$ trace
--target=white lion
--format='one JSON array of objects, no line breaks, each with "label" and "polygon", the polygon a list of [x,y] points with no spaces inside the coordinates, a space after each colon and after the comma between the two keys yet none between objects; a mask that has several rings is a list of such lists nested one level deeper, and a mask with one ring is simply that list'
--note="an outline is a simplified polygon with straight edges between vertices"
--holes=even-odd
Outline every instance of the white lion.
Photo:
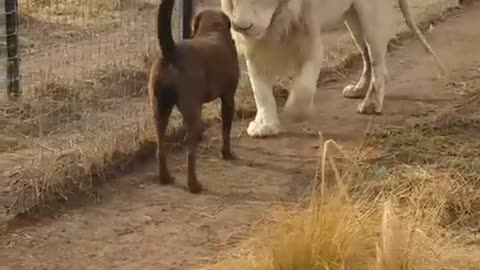
[{"label": "white lion", "polygon": [[408,26],[422,42],[423,47],[433,56],[442,70],[442,66],[434,52],[414,22],[406,0],[221,0],[222,10],[228,14],[232,21],[233,34],[239,51],[245,56],[249,76],[257,109],[255,120],[250,123],[247,132],[252,138],[278,134],[280,130],[280,124],[273,92],[274,78],[294,73],[289,97],[284,110],[296,119],[303,118],[312,113],[314,95],[323,57],[322,32],[338,22],[344,21],[362,54],[364,66],[362,76],[356,85],[348,85],[342,90],[345,98],[365,98],[358,106],[357,113],[372,114],[382,112],[387,74],[386,57],[388,41],[394,36],[395,18],[395,2],[398,1],[403,15]]}]

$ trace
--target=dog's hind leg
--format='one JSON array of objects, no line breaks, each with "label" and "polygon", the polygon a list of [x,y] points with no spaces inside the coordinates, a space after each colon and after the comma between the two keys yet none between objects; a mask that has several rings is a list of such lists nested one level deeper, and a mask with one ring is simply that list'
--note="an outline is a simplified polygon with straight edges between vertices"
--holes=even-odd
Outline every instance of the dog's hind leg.
[{"label": "dog's hind leg", "polygon": [[157,142],[157,149],[156,153],[158,161],[159,169],[159,183],[165,185],[173,183],[174,179],[171,175],[168,169],[167,162],[165,144],[165,134],[173,107],[173,103],[166,102],[165,100],[160,100],[156,97],[151,98],[151,105],[153,113],[155,130],[156,130]]},{"label": "dog's hind leg", "polygon": [[223,143],[221,152],[224,160],[233,160],[237,159],[237,158],[231,149],[231,132],[234,115],[235,110],[235,106],[234,95],[229,93],[229,94],[225,95],[221,98],[222,102],[221,108],[222,126],[222,135]]},{"label": "dog's hind leg", "polygon": [[191,104],[180,104],[179,109],[184,119],[185,124],[187,129],[187,142],[188,146],[187,161],[187,180],[188,188],[190,192],[196,194],[202,192],[202,186],[198,180],[196,172],[196,156],[197,148],[199,141],[201,129],[201,110],[202,108],[201,103],[193,105]]}]

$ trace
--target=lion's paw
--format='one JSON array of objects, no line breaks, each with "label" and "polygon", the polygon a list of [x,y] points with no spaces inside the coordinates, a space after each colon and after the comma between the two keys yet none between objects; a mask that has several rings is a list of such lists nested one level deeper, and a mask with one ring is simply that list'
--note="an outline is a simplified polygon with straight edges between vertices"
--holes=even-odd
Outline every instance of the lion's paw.
[{"label": "lion's paw", "polygon": [[269,124],[253,121],[251,121],[247,129],[247,134],[252,137],[264,137],[276,135],[280,132],[280,125],[277,123]]},{"label": "lion's paw", "polygon": [[357,108],[357,112],[360,114],[365,114],[369,115],[376,114],[382,114],[382,109],[373,102],[369,101],[363,101],[363,102],[359,104]]},{"label": "lion's paw", "polygon": [[354,99],[362,98],[364,97],[366,93],[361,89],[357,88],[356,85],[355,85],[351,84],[353,85],[348,85],[343,89],[342,93],[345,98],[349,98]]},{"label": "lion's paw", "polygon": [[315,110],[313,104],[310,104],[306,106],[298,106],[290,104],[287,104],[284,108],[284,113],[287,118],[294,122],[301,122],[307,120],[313,116],[315,112]]}]

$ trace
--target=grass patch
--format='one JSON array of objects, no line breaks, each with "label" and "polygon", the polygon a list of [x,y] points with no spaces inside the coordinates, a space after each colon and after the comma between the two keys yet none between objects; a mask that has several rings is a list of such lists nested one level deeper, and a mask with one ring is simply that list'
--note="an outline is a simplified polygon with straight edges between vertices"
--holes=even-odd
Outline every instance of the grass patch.
[{"label": "grass patch", "polygon": [[44,76],[42,81],[31,90],[32,96],[17,102],[5,102],[0,105],[0,122],[2,126],[2,136],[16,138],[19,143],[24,139],[28,139],[51,135],[53,133],[61,133],[65,131],[70,123],[80,121],[95,112],[105,111],[114,107],[126,99],[144,95],[147,79],[147,73],[112,65],[99,70],[92,71],[92,77],[88,80],[77,80],[67,84],[61,77]]},{"label": "grass patch", "polygon": [[97,23],[105,20],[115,18],[116,12],[118,12],[133,8],[139,9],[154,5],[148,1],[138,0],[106,0],[102,1],[88,0],[65,0],[61,1],[55,0],[20,0],[19,3],[22,13],[33,16],[42,20],[43,21],[48,21],[55,20],[60,21],[81,22],[82,19],[84,23],[90,20],[96,21]]},{"label": "grass patch", "polygon": [[[247,270],[352,269],[467,269],[480,269],[480,263],[478,247],[472,245],[473,234],[465,230],[457,230],[444,226],[442,219],[443,202],[449,195],[443,194],[439,201],[425,199],[432,191],[428,185],[417,185],[416,192],[402,188],[391,190],[374,191],[366,187],[371,182],[367,175],[358,176],[360,171],[353,171],[352,167],[358,168],[353,160],[349,170],[337,170],[336,185],[320,196],[321,193],[315,193],[306,209],[297,209],[292,215],[288,209],[277,217],[277,223],[268,225],[260,235],[233,252],[217,263],[205,268],[210,270],[237,269]],[[361,191],[354,188],[358,186],[358,180],[364,185]],[[396,181],[404,180],[397,177]]]},{"label": "grass patch", "polygon": [[103,181],[117,171],[124,171],[135,161],[143,160],[152,153],[154,145],[146,127],[139,124],[137,127],[126,129],[120,125],[107,132],[103,129],[100,134],[93,132],[81,134],[82,138],[63,145],[58,145],[54,148],[47,149],[43,148],[36,149],[32,154],[32,158],[23,163],[10,173],[10,189],[16,201],[9,208],[10,213],[20,213],[47,202],[62,199],[67,200],[73,194],[88,191],[98,181]]},{"label": "grass patch", "polygon": [[370,135],[362,147],[348,152],[331,150],[332,142],[324,144],[323,149],[331,149],[321,155],[317,180],[312,187],[321,186],[311,196],[307,207],[289,208],[274,214],[276,221],[260,229],[256,237],[245,242],[239,248],[222,255],[218,262],[205,268],[211,270],[237,270],[364,269],[416,269],[480,269],[479,229],[480,191],[480,130],[478,108],[480,104],[480,92],[476,92],[436,118],[424,119],[413,125],[398,129],[377,130]]},{"label": "grass patch", "polygon": [[[146,90],[148,73],[118,66],[110,66],[104,69],[92,71],[93,78],[86,80],[80,80],[68,85],[63,83],[61,78],[46,77],[33,91],[33,97],[16,103],[5,104],[0,110],[4,115],[0,119],[7,129],[2,130],[0,154],[6,160],[11,159],[11,166],[5,166],[9,181],[7,189],[10,203],[6,207],[11,215],[19,214],[59,200],[67,200],[76,194],[90,191],[95,185],[113,177],[117,173],[126,172],[136,164],[154,156],[155,140]],[[175,144],[183,140],[185,134],[180,114],[174,109],[168,132],[170,142]],[[251,96],[249,89],[239,89],[237,118],[244,118],[254,112],[253,102],[247,101]],[[203,117],[207,124],[219,119],[219,101],[204,106]]]},{"label": "grass patch", "polygon": [[442,205],[442,209],[439,213],[443,226],[450,227],[455,226],[475,228],[479,227],[480,191],[480,140],[478,136],[480,129],[480,123],[477,112],[470,109],[480,106],[480,100],[477,93],[476,101],[464,102],[454,110],[407,128],[375,132],[369,140],[368,145],[377,145],[381,142],[380,155],[384,157],[370,167],[370,183],[377,188],[392,191],[402,189],[410,191],[403,196],[406,201],[413,194],[427,190],[421,203],[424,208],[432,208]]},{"label": "grass patch", "polygon": [[[9,172],[9,186],[10,194],[14,199],[7,211],[11,214],[22,213],[58,200],[67,200],[76,194],[88,192],[96,185],[112,177],[117,173],[127,172],[133,165],[153,157],[155,145],[153,129],[148,108],[144,103],[138,102],[137,104],[127,103],[113,111],[99,117],[101,122],[94,124],[97,119],[85,121],[85,125],[80,129],[70,129],[70,133],[40,137],[36,139],[29,140],[27,149],[15,152],[17,156],[24,156]],[[180,118],[174,116],[168,131],[170,142],[179,142],[184,135]],[[137,105],[134,109],[129,106]]]},{"label": "grass patch", "polygon": [[[106,178],[116,169],[120,169],[151,152],[152,139],[144,95],[146,84],[146,73],[118,66],[109,66],[104,69],[92,71],[93,75],[90,80],[80,80],[67,84],[60,77],[46,76],[32,91],[32,96],[14,103],[3,103],[0,107],[0,120],[2,127],[0,134],[0,155],[2,159],[2,172],[8,175],[8,184],[0,183],[7,186],[10,205],[5,205],[14,213],[25,211],[35,206],[56,198],[68,198],[73,192],[85,190],[92,186],[94,180]],[[178,120],[172,122],[175,130],[179,125]]]},{"label": "grass patch", "polygon": [[107,33],[127,24],[133,24],[138,18],[139,12],[154,8],[156,3],[149,0],[104,0],[100,1],[88,0],[19,0],[20,12],[20,24],[22,28],[22,34],[25,38],[22,43],[29,49],[44,50],[46,46],[57,46],[62,43],[72,43],[83,40],[86,38],[93,38],[102,33]]},{"label": "grass patch", "polygon": [[[429,185],[418,185],[414,193],[411,189],[398,188],[393,191],[383,190],[377,193],[365,188],[362,192],[349,193],[353,186],[347,182],[349,173],[339,171],[341,177],[335,188],[330,189],[326,196],[321,197],[315,196],[309,208],[297,210],[292,216],[286,209],[284,214],[279,216],[278,223],[269,225],[262,234],[230,254],[225,259],[214,265],[206,268],[213,270],[233,269],[252,270],[346,269],[480,269],[479,248],[472,244],[476,236],[466,230],[458,230],[444,225],[443,217],[444,203],[454,192],[441,194],[445,189],[434,189]],[[367,184],[370,179],[352,178],[349,182],[360,181]],[[432,200],[430,195],[433,190],[438,196],[437,200]],[[398,176],[395,181],[405,180]],[[449,190],[455,190],[454,186],[450,186]],[[435,177],[437,181],[445,180]],[[463,195],[456,192],[456,196]]]}]

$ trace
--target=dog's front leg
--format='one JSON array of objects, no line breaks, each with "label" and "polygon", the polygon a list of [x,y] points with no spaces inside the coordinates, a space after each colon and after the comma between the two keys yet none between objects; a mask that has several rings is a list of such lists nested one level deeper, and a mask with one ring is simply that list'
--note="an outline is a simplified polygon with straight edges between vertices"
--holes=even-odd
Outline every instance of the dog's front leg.
[{"label": "dog's front leg", "polygon": [[300,121],[305,119],[312,115],[314,111],[314,98],[317,87],[318,76],[319,76],[321,69],[323,57],[323,47],[320,37],[317,40],[313,42],[311,57],[305,61],[296,75],[295,75],[289,96],[285,105],[284,109],[285,115],[289,117],[294,121]]},{"label": "dog's front leg", "polygon": [[251,122],[248,127],[247,132],[251,137],[264,137],[278,134],[280,131],[280,123],[277,110],[276,102],[273,93],[273,80],[268,76],[261,72],[256,63],[248,59],[246,62],[250,81],[254,96],[257,111],[255,120]]}]

